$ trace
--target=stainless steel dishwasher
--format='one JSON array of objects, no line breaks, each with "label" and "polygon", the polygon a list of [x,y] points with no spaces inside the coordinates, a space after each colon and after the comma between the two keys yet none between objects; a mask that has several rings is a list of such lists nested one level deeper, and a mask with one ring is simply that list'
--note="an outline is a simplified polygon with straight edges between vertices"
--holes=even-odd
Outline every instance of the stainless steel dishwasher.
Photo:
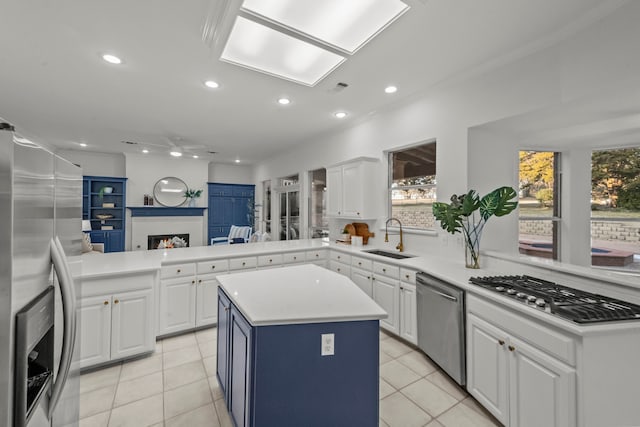
[{"label": "stainless steel dishwasher", "polygon": [[417,320],[418,346],[436,363],[460,385],[464,385],[466,381],[465,334],[465,321],[464,290],[425,273],[421,272],[416,275],[417,287]]}]

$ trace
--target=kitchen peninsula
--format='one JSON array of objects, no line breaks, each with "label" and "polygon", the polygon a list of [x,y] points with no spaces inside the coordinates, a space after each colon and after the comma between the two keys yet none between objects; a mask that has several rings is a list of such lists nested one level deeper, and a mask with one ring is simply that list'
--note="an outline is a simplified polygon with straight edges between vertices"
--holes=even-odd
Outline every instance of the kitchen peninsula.
[{"label": "kitchen peninsula", "polygon": [[217,374],[231,416],[237,426],[263,425],[378,426],[379,334],[379,320],[388,314],[346,277],[312,264],[219,276]]}]

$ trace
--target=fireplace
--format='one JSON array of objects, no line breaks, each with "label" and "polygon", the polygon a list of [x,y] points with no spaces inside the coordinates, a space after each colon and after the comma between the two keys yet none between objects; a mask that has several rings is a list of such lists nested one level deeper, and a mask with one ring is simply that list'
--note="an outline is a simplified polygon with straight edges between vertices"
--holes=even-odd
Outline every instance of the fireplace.
[{"label": "fireplace", "polygon": [[185,247],[189,247],[189,234],[161,234],[157,235],[147,235],[147,249],[163,249]]}]

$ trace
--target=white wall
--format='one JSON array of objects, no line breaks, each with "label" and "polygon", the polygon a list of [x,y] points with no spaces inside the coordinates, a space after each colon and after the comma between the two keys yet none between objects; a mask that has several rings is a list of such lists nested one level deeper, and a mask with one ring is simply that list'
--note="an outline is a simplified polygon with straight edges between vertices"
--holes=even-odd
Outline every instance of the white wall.
[{"label": "white wall", "polygon": [[208,168],[208,178],[209,182],[238,184],[254,184],[253,167],[244,165],[233,165],[211,162]]},{"label": "white wall", "polygon": [[[574,35],[548,48],[463,81],[452,81],[415,96],[408,102],[391,110],[380,112],[369,119],[333,133],[313,139],[270,158],[255,167],[255,183],[293,173],[300,173],[358,156],[381,157],[380,179],[363,191],[384,192],[386,184],[386,162],[383,151],[434,138],[437,142],[437,171],[439,200],[447,201],[450,195],[466,192],[469,187],[485,192],[501,185],[517,186],[517,158],[518,142],[507,138],[492,140],[491,135],[469,128],[508,117],[541,110],[603,91],[618,90],[626,85],[635,90],[640,74],[640,57],[637,53],[637,42],[640,38],[640,2],[630,2],[608,16]],[[507,252],[517,251],[517,217],[512,215],[489,223],[483,237],[483,247],[494,247]],[[407,252],[414,247],[459,255],[462,250],[457,238],[444,243],[441,237],[425,236],[407,236]],[[379,215],[385,216],[386,202],[379,207]],[[303,201],[308,196],[303,187]],[[582,179],[582,173],[573,178]]]},{"label": "white wall", "polygon": [[56,153],[73,163],[78,164],[82,167],[83,175],[87,175],[117,177],[126,177],[125,158],[124,154],[102,153],[73,150],[60,150]]}]

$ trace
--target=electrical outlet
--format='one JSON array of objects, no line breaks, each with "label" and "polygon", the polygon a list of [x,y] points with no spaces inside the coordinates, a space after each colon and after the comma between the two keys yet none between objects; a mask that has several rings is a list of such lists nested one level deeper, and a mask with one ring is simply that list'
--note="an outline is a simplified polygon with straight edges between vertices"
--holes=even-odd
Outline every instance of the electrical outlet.
[{"label": "electrical outlet", "polygon": [[329,334],[321,334],[321,356],[327,356],[335,354],[335,349],[334,345],[335,341],[335,337],[333,333]]}]

